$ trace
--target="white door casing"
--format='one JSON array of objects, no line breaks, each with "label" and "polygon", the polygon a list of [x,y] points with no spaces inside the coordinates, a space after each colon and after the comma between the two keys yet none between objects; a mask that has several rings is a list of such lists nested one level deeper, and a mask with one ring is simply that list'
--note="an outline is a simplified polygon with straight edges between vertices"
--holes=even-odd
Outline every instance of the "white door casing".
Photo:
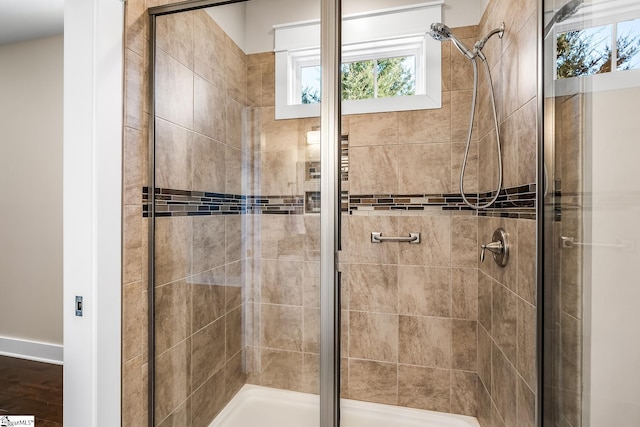
[{"label": "white door casing", "polygon": [[[64,425],[69,427],[120,425],[121,389],[121,216],[123,85],[123,21],[124,3],[119,0],[65,0],[64,68],[63,239],[64,273]],[[84,312],[82,318],[75,315],[75,295],[83,296]]]}]

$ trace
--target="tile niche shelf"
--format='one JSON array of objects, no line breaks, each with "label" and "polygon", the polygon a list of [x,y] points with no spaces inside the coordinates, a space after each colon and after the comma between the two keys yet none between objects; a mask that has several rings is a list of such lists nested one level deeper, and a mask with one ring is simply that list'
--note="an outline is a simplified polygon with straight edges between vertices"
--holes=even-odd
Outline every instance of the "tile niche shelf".
[{"label": "tile niche shelf", "polygon": [[[319,159],[314,156],[308,155],[305,164],[305,180],[303,185],[304,191],[304,213],[320,213],[320,189],[321,163]],[[348,140],[348,135],[342,135],[341,140],[341,169],[342,211],[348,210],[349,175]]]}]

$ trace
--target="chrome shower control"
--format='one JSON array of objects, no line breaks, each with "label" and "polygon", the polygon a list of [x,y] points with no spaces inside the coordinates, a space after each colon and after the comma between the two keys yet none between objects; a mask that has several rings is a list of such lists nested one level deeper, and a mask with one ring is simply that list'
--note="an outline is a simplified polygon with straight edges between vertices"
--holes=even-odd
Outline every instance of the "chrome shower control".
[{"label": "chrome shower control", "polygon": [[481,245],[481,250],[480,261],[484,263],[485,255],[485,251],[488,250],[493,253],[494,261],[501,267],[505,267],[507,264],[509,256],[509,247],[507,238],[507,234],[504,229],[500,228],[494,231],[492,238],[493,241],[489,243]]},{"label": "chrome shower control", "polygon": [[497,241],[498,242],[493,242],[483,245],[481,245],[481,262],[484,262],[485,256],[485,250],[489,249],[488,250],[495,254],[501,254],[503,250],[503,246],[501,242]]}]

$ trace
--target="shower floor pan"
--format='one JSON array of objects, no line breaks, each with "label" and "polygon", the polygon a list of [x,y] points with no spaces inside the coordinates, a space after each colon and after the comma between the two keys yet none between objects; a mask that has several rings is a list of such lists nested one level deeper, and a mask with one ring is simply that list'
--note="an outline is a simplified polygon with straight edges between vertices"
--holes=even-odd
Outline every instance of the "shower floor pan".
[{"label": "shower floor pan", "polygon": [[[213,421],[209,427],[313,427],[319,424],[319,399],[318,395],[275,389],[251,385],[245,385]],[[341,427],[480,427],[476,418],[439,412],[400,407],[345,399],[341,399]]]}]

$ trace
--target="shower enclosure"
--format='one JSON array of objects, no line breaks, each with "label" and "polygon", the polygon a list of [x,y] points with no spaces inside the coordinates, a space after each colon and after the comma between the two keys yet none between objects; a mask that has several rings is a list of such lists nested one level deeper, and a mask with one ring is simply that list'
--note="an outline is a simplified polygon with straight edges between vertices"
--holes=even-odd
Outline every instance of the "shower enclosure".
[{"label": "shower enclosure", "polygon": [[[208,426],[227,414],[235,397],[252,386],[283,392],[302,392],[314,402],[317,410],[303,413],[295,425],[349,426],[350,409],[364,403],[393,405],[394,422],[435,411],[440,425],[534,426],[536,415],[536,148],[537,138],[536,31],[539,20],[536,2],[524,2],[516,15],[505,2],[422,2],[410,0],[343,1],[297,1],[290,0],[198,1],[151,7],[149,77],[151,81],[149,167],[144,214],[149,220],[149,426]],[[504,38],[491,37],[484,49],[495,92],[496,115],[486,77],[480,66],[477,110],[469,142],[469,113],[474,94],[474,69],[449,41],[435,42],[427,33],[434,22],[442,22],[468,47],[506,22]],[[496,229],[505,229],[511,256],[504,267],[489,257],[480,263],[480,245],[490,243]],[[469,209],[460,193],[460,174],[465,157],[464,196],[477,204],[497,199],[489,208]],[[497,140],[502,140],[504,174],[499,174]]]},{"label": "shower enclosure", "polygon": [[[415,0],[343,0],[341,17],[337,1],[251,0],[246,2],[130,0],[126,1],[123,236],[123,424],[160,426],[208,426],[248,384],[287,393],[302,392],[323,408],[303,417],[313,425],[335,425],[339,408],[348,427],[341,399],[476,417],[481,426],[638,426],[639,413],[637,323],[638,286],[634,268],[638,261],[640,201],[637,188],[639,68],[637,47],[640,14],[636,0],[432,1],[424,7],[440,6],[441,17],[420,18],[421,29],[410,34],[370,34],[359,40],[349,26],[410,11],[400,27],[413,28],[423,8]],[[487,203],[498,186],[496,141],[501,136],[503,187],[494,205],[477,211],[464,208],[458,183],[466,146],[474,69],[450,42],[421,42],[433,22],[448,26],[462,45],[470,46],[505,21],[504,38],[488,40],[484,50],[493,79],[499,127],[495,131],[486,76],[479,75],[478,105],[463,186],[468,199]],[[496,229],[504,229],[511,255],[503,268],[489,257],[480,263],[480,246],[492,242]],[[374,85],[386,63],[398,75],[423,76],[391,96]],[[373,94],[378,110],[353,109],[361,93]],[[321,34],[343,37],[342,49]],[[420,243],[381,240],[377,237],[412,240],[419,233]],[[351,84],[366,71],[368,84]],[[337,101],[338,80],[343,88],[343,105]],[[143,148],[151,127],[149,153]],[[150,268],[140,268],[149,254]]]}]

